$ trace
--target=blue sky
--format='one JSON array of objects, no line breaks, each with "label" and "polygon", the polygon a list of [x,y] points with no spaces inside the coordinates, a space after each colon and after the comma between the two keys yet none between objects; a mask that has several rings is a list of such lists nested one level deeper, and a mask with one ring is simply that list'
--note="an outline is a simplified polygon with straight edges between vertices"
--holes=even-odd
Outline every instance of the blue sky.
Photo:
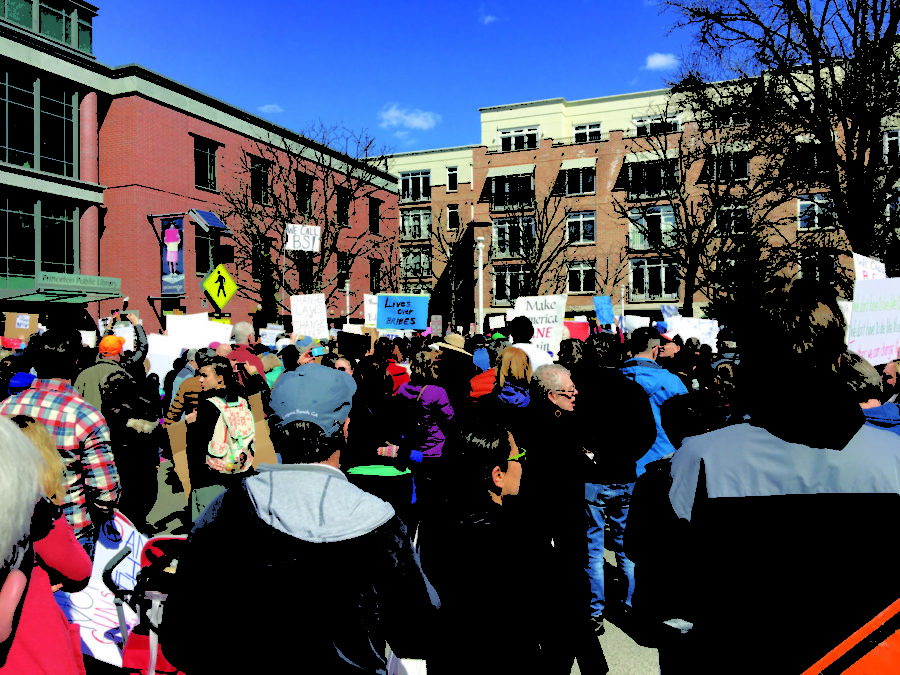
[{"label": "blue sky", "polygon": [[660,13],[654,0],[570,0],[566,3],[523,1],[408,2],[264,0],[157,0],[151,3],[132,0],[93,0],[100,10],[94,24],[94,53],[100,61],[111,66],[136,63],[300,133],[320,122],[368,132],[389,153],[480,143],[478,107],[557,97],[573,100],[663,87],[675,74],[690,39],[683,33],[668,34],[675,16]]}]

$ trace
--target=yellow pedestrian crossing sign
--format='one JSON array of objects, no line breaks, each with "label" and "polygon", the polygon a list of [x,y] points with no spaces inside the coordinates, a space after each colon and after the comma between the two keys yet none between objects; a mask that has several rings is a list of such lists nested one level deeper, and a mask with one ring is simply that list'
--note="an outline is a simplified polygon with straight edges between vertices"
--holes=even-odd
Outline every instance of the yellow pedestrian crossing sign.
[{"label": "yellow pedestrian crossing sign", "polygon": [[226,269],[223,264],[219,264],[204,280],[202,284],[203,289],[209,296],[220,311],[226,306],[237,290],[237,285]]}]

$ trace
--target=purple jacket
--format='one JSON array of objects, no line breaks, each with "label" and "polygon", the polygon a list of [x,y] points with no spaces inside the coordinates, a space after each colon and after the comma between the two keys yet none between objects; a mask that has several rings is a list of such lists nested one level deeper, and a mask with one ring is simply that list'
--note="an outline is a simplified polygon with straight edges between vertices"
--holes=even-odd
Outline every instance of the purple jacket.
[{"label": "purple jacket", "polygon": [[428,433],[428,438],[419,449],[425,457],[441,457],[445,436],[443,430],[453,418],[454,412],[450,404],[446,391],[441,387],[433,384],[425,385],[424,392],[422,386],[411,385],[407,382],[400,386],[396,395],[411,399],[415,399],[421,395],[419,402],[424,408],[424,418]]}]

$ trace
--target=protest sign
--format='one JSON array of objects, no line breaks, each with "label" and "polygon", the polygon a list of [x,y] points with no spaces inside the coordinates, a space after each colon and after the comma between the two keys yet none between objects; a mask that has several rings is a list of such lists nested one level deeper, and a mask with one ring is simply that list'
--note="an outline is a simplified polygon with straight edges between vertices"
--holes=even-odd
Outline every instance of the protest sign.
[{"label": "protest sign", "polygon": [[664,319],[666,319],[670,317],[679,316],[680,314],[678,305],[674,304],[660,304],[660,311]]},{"label": "protest sign", "polygon": [[428,305],[429,297],[425,295],[398,295],[378,294],[378,300],[376,325],[378,329],[391,330],[424,330],[428,324]]},{"label": "protest sign", "polygon": [[573,319],[574,322],[588,322],[588,317],[585,315],[575,315]]},{"label": "protest sign", "polygon": [[437,336],[441,336],[443,323],[442,322],[442,315],[432,315],[430,320],[429,325],[433,334]]},{"label": "protest sign", "polygon": [[701,344],[709,345],[716,352],[716,341],[719,330],[718,321],[691,317],[672,316],[666,319],[666,333],[669,335],[679,335],[685,340],[691,337],[697,338]]},{"label": "protest sign", "polygon": [[527,316],[531,321],[534,328],[534,336],[530,342],[540,350],[550,352],[555,356],[558,352],[563,333],[566,299],[566,295],[550,295],[546,296],[535,296],[521,297],[516,300],[515,309],[506,316],[511,319],[516,316]]},{"label": "protest sign", "polygon": [[646,317],[631,315],[626,315],[621,318],[620,324],[624,331],[629,333],[640,327],[650,327],[650,318]]},{"label": "protest sign", "polygon": [[505,326],[506,320],[505,316],[501,314],[496,314],[488,317],[488,321],[490,329],[497,329],[501,328]]},{"label": "protest sign", "polygon": [[320,250],[321,227],[317,226],[313,226],[296,224],[289,224],[285,226],[285,234],[286,238],[285,245],[285,250],[295,250],[317,252]]},{"label": "protest sign", "polygon": [[[82,652],[104,662],[120,668],[122,664],[122,646],[125,636],[121,636],[118,616],[112,593],[107,589],[102,579],[102,572],[107,563],[125,547],[131,548],[131,553],[113,571],[113,580],[119,586],[130,591],[134,588],[138,572],[141,568],[140,557],[142,549],[148,538],[136,530],[129,520],[122,514],[115,510],[115,517],[109,525],[100,529],[90,578],[87,587],[82,591],[71,593],[59,591],[55,594],[56,602],[70,621],[79,624]],[[126,604],[124,608],[126,628],[130,631],[137,622],[137,616]]]},{"label": "protest sign", "polygon": [[175,360],[181,352],[181,348],[177,342],[170,337],[157,334],[148,334],[148,352],[147,359],[150,363],[150,372],[158,375],[160,382],[164,381],[165,376],[172,368]]},{"label": "protest sign", "polygon": [[38,332],[38,314],[21,314],[13,312],[6,312],[5,317],[5,329],[4,336],[10,338],[16,338],[21,340],[27,342],[32,335]]},{"label": "protest sign", "polygon": [[375,327],[377,323],[377,314],[378,302],[377,295],[371,294],[364,294],[364,325],[367,326]]},{"label": "protest sign", "polygon": [[883,279],[887,278],[885,267],[884,263],[874,259],[853,253],[855,276],[856,280],[864,280]]},{"label": "protest sign", "polygon": [[599,324],[614,324],[614,313],[611,296],[602,296],[594,296],[593,301],[596,317]]},{"label": "protest sign", "polygon": [[867,360],[873,365],[885,364],[897,358],[897,348],[900,343],[900,278],[856,280],[854,284],[854,294],[847,341],[848,348]]},{"label": "protest sign", "polygon": [[135,333],[134,328],[129,322],[124,325],[120,323],[114,327],[113,332],[114,336],[122,337],[125,341],[122,347],[123,351],[135,351]]},{"label": "protest sign", "polygon": [[259,332],[259,339],[262,344],[269,347],[274,347],[278,337],[283,331],[280,327],[276,329],[269,328],[261,329]]},{"label": "protest sign", "polygon": [[81,330],[80,332],[83,345],[87,347],[93,348],[97,348],[97,331],[85,331]]},{"label": "protest sign", "polygon": [[568,330],[570,338],[582,341],[587,340],[590,334],[590,326],[588,322],[567,321],[563,324]]},{"label": "protest sign", "polygon": [[291,309],[293,324],[293,329],[296,334],[311,337],[315,339],[329,339],[329,332],[327,318],[327,312],[324,294],[291,295]]},{"label": "protest sign", "polygon": [[178,354],[183,348],[198,348],[207,347],[214,342],[226,343],[230,341],[232,329],[230,325],[210,321],[208,315],[204,313],[176,315],[167,315],[166,320],[167,335],[177,348],[174,353]]}]

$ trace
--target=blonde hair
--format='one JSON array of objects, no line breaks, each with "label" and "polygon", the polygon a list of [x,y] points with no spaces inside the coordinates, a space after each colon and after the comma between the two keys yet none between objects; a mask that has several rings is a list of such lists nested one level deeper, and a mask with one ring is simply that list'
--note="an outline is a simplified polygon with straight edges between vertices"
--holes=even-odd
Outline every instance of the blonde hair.
[{"label": "blonde hair", "polygon": [[499,355],[499,362],[497,368],[497,388],[498,390],[504,386],[507,380],[526,386],[529,385],[532,375],[532,370],[529,358],[526,352],[518,348],[512,347],[507,347]]},{"label": "blonde hair", "polygon": [[64,475],[64,465],[53,437],[47,427],[30,417],[21,415],[10,418],[22,431],[28,439],[38,450],[43,461],[39,464],[39,481],[42,493],[55,504],[60,505],[65,492]]}]

